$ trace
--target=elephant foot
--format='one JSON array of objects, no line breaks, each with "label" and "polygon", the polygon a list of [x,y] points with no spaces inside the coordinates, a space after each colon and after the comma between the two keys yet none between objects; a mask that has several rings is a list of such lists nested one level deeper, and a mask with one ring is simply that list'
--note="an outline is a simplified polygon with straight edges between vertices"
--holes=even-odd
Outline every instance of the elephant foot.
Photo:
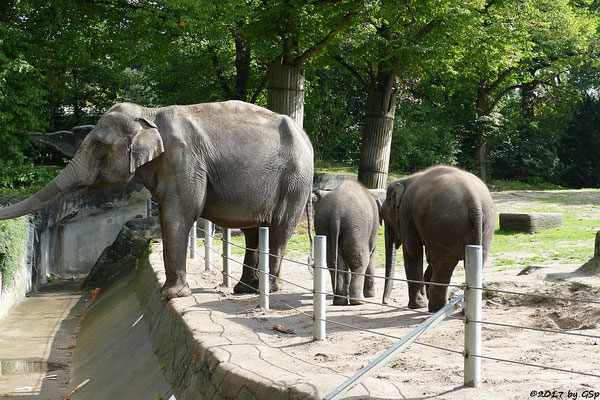
[{"label": "elephant foot", "polygon": [[333,304],[336,305],[348,305],[348,298],[346,297],[341,297],[335,296],[333,299]]},{"label": "elephant foot", "polygon": [[275,279],[271,279],[270,282],[269,292],[276,292],[283,289],[283,284],[282,282]]},{"label": "elephant foot", "polygon": [[363,293],[364,297],[369,298],[375,297],[375,292],[374,288],[370,288],[368,289],[364,289]]},{"label": "elephant foot", "polygon": [[234,287],[233,291],[235,294],[252,293],[258,293],[258,288],[259,282],[258,280],[254,280],[250,282],[245,282],[241,281],[237,283]]},{"label": "elephant foot", "polygon": [[437,312],[447,304],[446,302],[440,303],[442,302],[432,302],[430,301],[428,306],[428,310],[431,312]]},{"label": "elephant foot", "polygon": [[417,298],[416,300],[409,300],[408,307],[410,309],[417,309],[426,307],[428,305],[426,301],[425,300],[421,298]]},{"label": "elephant foot", "polygon": [[173,298],[180,297],[186,297],[191,295],[191,290],[186,282],[176,281],[166,281],[161,290],[161,298],[166,301],[167,301]]},{"label": "elephant foot", "polygon": [[364,304],[364,301],[362,299],[358,298],[351,298],[350,301],[350,305],[360,305]]}]

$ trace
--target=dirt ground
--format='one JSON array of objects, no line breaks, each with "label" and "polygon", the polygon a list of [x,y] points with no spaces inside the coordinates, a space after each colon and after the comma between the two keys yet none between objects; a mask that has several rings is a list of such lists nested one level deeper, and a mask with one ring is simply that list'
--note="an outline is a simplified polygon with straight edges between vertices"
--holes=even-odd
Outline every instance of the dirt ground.
[{"label": "dirt ground", "polygon": [[[534,397],[573,398],[600,398],[600,304],[530,297],[486,291],[484,295],[483,321],[573,333],[568,335],[487,324],[483,325],[483,356],[517,362],[512,363],[482,359],[482,385],[480,389],[464,388],[463,383],[463,369],[464,325],[458,313],[418,339],[419,344],[414,344],[376,372],[374,376],[348,394],[349,398],[448,399],[522,399]],[[327,393],[396,342],[430,315],[426,312],[407,309],[407,289],[405,284],[396,281],[390,305],[366,304],[359,306],[333,306],[328,298],[327,315],[327,341],[312,342],[312,295],[304,288],[312,288],[312,274],[307,267],[285,260],[281,277],[304,287],[302,288],[287,283],[282,291],[272,294],[270,311],[257,309],[258,299],[256,295],[233,295],[232,290],[221,285],[220,271],[204,271],[204,260],[187,260],[197,308],[211,298],[210,307],[215,313],[211,318],[222,315],[264,346],[271,348],[269,363],[283,375],[312,383],[320,394]],[[583,276],[574,271],[581,265],[555,264],[532,270],[529,274],[517,276],[517,269],[484,268],[484,286],[490,288],[571,298],[600,301],[600,276]],[[566,199],[560,207],[579,214],[581,218],[600,219],[600,190],[564,193]],[[533,209],[540,199],[558,192],[502,192],[493,194],[500,212],[513,212]],[[461,264],[454,273],[451,283],[460,284],[464,281],[464,271]],[[384,280],[376,279],[377,298],[369,299],[380,304]],[[236,336],[228,324],[222,335],[232,342]],[[282,333],[272,329],[277,325],[293,330],[293,334]],[[241,275],[240,265],[235,262],[233,276],[237,278]],[[288,254],[289,258],[306,261],[303,254]],[[377,265],[376,275],[384,276],[384,265]],[[403,267],[399,264],[396,277],[404,278]],[[451,299],[462,291],[453,287],[450,291]],[[220,266],[220,257],[214,255],[214,264]],[[572,370],[580,373],[561,372],[555,369]],[[528,366],[523,364],[535,364],[546,368]],[[591,239],[595,236],[595,230],[590,230]],[[388,335],[381,336],[364,329]],[[357,327],[350,328],[333,322]]]}]

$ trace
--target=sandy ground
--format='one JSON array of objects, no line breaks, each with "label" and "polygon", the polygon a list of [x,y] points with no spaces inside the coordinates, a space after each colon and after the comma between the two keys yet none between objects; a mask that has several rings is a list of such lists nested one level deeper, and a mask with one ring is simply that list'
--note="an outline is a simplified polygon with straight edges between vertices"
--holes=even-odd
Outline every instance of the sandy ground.
[{"label": "sandy ground", "polygon": [[[548,367],[541,368],[486,359],[482,360],[482,388],[476,389],[463,387],[463,369],[464,325],[458,313],[418,339],[419,344],[414,344],[383,367],[362,385],[350,391],[347,398],[452,399],[523,399],[533,397],[574,398],[600,398],[600,304],[578,303],[490,292],[484,292],[483,321],[568,332],[574,335],[542,332],[487,324],[483,325],[483,356]],[[223,286],[220,270],[204,271],[204,260],[187,260],[193,294],[192,304],[182,302],[182,312],[208,308],[211,323],[225,327],[212,333],[226,339],[233,347],[238,339],[271,351],[259,351],[259,358],[269,366],[269,373],[261,366],[261,375],[307,382],[314,386],[320,394],[326,394],[393,344],[412,330],[430,314],[407,309],[407,286],[397,282],[389,305],[333,306],[328,298],[327,315],[327,341],[312,342],[312,298],[306,288],[312,288],[312,274],[307,267],[284,261],[281,277],[303,287],[286,283],[282,291],[272,294],[270,311],[257,309],[258,299],[256,295],[233,295],[232,290]],[[517,276],[518,270],[484,269],[484,286],[504,290],[600,301],[600,276],[580,276],[573,271],[580,265],[557,264],[538,269],[527,275]],[[541,192],[494,193],[501,212],[519,211],[535,208],[535,200],[549,195]],[[574,193],[574,200],[564,205],[565,209],[576,210],[587,218],[600,218],[600,191]],[[464,281],[464,271],[461,264],[455,272],[451,283],[460,284]],[[377,298],[370,299],[378,304],[381,299],[383,280],[377,279],[376,284]],[[293,335],[272,330],[277,324],[293,330]],[[234,263],[233,277],[241,276],[240,264]],[[303,261],[307,257],[292,253],[289,257]],[[383,265],[376,268],[376,275],[384,276]],[[399,264],[396,276],[403,278],[403,268]],[[451,298],[460,293],[461,289],[450,289]],[[584,374],[562,372],[550,368],[578,371]],[[214,264],[221,265],[220,256],[214,255]],[[365,329],[388,335],[383,336],[361,330]],[[339,322],[356,328],[336,325],[332,322]],[[253,371],[251,363],[243,367]],[[446,350],[425,346],[432,345]]]}]

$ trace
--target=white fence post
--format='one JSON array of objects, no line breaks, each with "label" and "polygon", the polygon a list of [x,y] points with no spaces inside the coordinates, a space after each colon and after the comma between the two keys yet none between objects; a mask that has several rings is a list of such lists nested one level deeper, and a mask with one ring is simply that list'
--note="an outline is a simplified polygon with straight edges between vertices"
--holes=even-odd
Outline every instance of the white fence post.
[{"label": "white fence post", "polygon": [[205,250],[205,270],[209,272],[212,268],[212,241],[213,223],[206,219],[204,223]]},{"label": "white fence post", "polygon": [[261,308],[268,310],[269,308],[269,267],[269,227],[260,227],[259,230],[259,303]]},{"label": "white fence post", "polygon": [[147,216],[148,218],[152,217],[152,199],[150,198],[148,199],[147,200]]},{"label": "white fence post", "polygon": [[231,288],[231,267],[230,263],[231,255],[231,229],[225,229],[224,227],[223,232],[223,283],[227,288]]},{"label": "white fence post", "polygon": [[189,256],[191,259],[195,259],[196,257],[197,231],[197,223],[195,220],[190,231],[189,238]]},{"label": "white fence post", "polygon": [[464,382],[466,386],[478,388],[481,386],[481,358],[470,355],[476,355],[480,356],[482,348],[481,341],[481,323],[472,321],[481,321],[482,315],[482,290],[473,288],[482,288],[482,246],[474,245],[466,246],[465,257],[465,278],[467,286],[465,293],[465,346],[464,375]]},{"label": "white fence post", "polygon": [[313,339],[317,341],[323,341],[326,337],[326,281],[327,277],[326,252],[326,236],[318,235],[315,238],[315,258],[313,279]]}]

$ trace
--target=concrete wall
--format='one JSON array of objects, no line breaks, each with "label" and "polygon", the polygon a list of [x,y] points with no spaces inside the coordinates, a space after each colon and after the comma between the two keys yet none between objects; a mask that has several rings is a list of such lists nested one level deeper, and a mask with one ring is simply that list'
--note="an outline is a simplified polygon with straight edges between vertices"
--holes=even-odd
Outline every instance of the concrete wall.
[{"label": "concrete wall", "polygon": [[26,294],[31,288],[29,276],[31,271],[26,262],[26,253],[24,248],[22,260],[22,267],[15,274],[13,283],[9,285],[5,285],[2,281],[2,276],[0,273],[0,321],[4,318],[14,306],[24,299]]},{"label": "concrete wall", "polygon": [[102,191],[87,199],[85,191],[80,191],[45,208],[38,213],[36,220],[36,231],[38,240],[35,246],[35,258],[33,276],[34,284],[40,285],[46,282],[46,277],[51,274],[63,277],[73,276],[78,277],[86,276],[104,249],[112,243],[125,223],[139,215],[146,216],[146,201],[149,197],[148,191],[139,184],[132,183],[122,188]]}]

